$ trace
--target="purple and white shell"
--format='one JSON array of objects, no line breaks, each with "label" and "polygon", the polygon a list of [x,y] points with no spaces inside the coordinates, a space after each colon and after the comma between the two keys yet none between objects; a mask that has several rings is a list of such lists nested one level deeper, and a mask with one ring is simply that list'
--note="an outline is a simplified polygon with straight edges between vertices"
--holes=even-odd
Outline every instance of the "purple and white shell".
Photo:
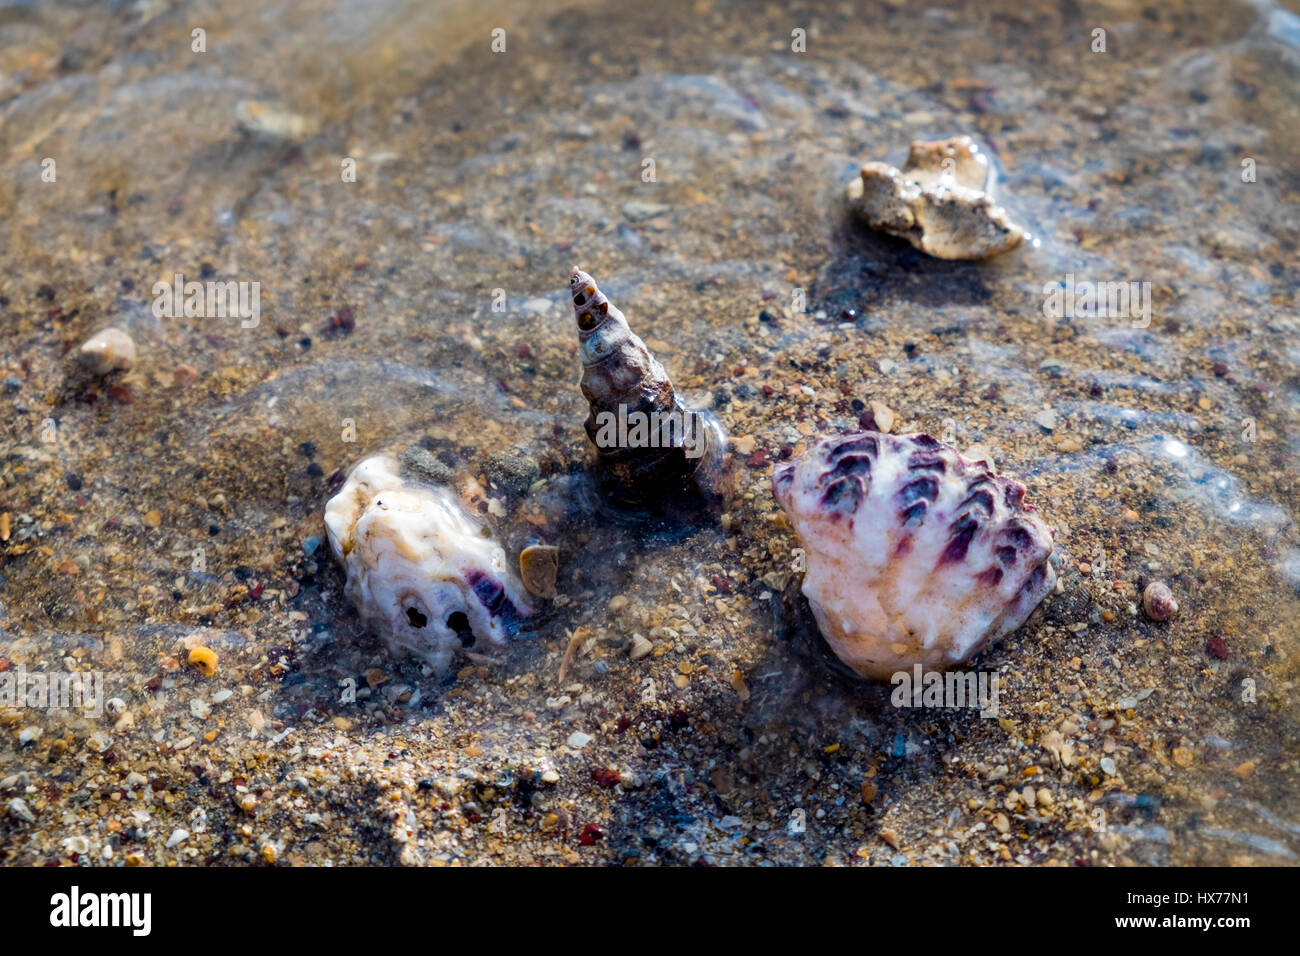
[{"label": "purple and white shell", "polygon": [[774,467],[771,484],[777,502],[789,516],[807,555],[803,589],[825,639],[840,659],[864,677],[882,678],[917,665],[942,669],[967,660],[986,645],[1020,626],[1054,586],[1056,574],[1050,562],[1054,532],[1024,500],[1025,488],[1020,482],[993,474],[986,462],[969,460],[944,443],[926,434],[893,435],[866,430],[822,439],[797,460]]},{"label": "purple and white shell", "polygon": [[423,484],[402,476],[397,459],[383,455],[367,458],[355,467],[338,493],[326,504],[325,521],[331,550],[346,570],[345,592],[363,618],[395,653],[411,653],[439,671],[446,671],[455,652],[463,648],[480,653],[507,644],[511,620],[532,614],[524,593],[509,573],[504,550],[464,511],[448,488]]}]

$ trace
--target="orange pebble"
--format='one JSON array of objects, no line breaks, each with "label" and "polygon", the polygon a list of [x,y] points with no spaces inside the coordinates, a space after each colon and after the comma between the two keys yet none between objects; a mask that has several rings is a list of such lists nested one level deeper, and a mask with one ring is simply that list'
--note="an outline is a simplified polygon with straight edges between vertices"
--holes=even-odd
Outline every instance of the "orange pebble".
[{"label": "orange pebble", "polygon": [[218,656],[213,650],[205,646],[196,646],[190,652],[188,658],[188,664],[198,669],[203,677],[212,677],[217,670]]}]

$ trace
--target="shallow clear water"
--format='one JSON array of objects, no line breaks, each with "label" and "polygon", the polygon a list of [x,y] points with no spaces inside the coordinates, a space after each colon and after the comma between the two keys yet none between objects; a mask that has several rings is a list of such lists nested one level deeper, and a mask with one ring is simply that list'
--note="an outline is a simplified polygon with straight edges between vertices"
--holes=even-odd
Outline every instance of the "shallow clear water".
[{"label": "shallow clear water", "polygon": [[[417,859],[546,860],[592,820],[606,832],[584,860],[1160,863],[1291,862],[1297,857],[1295,664],[1298,642],[1296,235],[1300,18],[1280,6],[1209,2],[1146,7],[1016,3],[795,10],[703,0],[627,10],[616,4],[222,4],[0,4],[0,304],[4,373],[0,504],[13,529],[0,547],[0,657],[31,670],[92,666],[115,675],[135,727],[47,712],[11,714],[0,748],[0,778],[26,772],[2,795],[57,790],[32,826],[7,824],[8,861],[43,861],[82,826],[54,809],[151,761],[229,765],[279,732],[248,717],[252,710],[363,760],[402,727],[421,778],[455,749],[438,728],[471,724],[489,761],[563,771],[552,803],[510,810],[528,839],[497,854],[419,810]],[[1004,720],[893,709],[886,689],[842,679],[818,643],[789,571],[792,540],[767,492],[768,459],[801,451],[812,435],[852,427],[871,400],[895,410],[898,426],[988,447],[1056,527],[1062,587],[1028,625],[977,662],[1004,673]],[[562,547],[562,594],[498,665],[447,683],[387,657],[350,614],[325,547],[305,555],[333,480],[365,454],[419,443],[488,490],[510,555],[534,532]],[[688,395],[759,452],[737,456],[738,496],[723,516],[626,517],[602,503],[591,485],[567,274],[575,262],[592,272]],[[999,164],[1001,200],[1036,234],[1036,245],[984,264],[935,261],[847,220],[839,194],[863,160],[903,161],[910,139],[976,135]],[[175,275],[260,282],[261,320],[154,317],[152,285]],[[1150,283],[1150,316],[1049,317],[1044,289],[1065,282]],[[224,650],[219,680],[237,690],[217,737],[187,703],[217,690],[169,661],[190,638]],[[107,323],[129,330],[142,353],[135,371],[106,384],[75,367],[75,346]],[[416,701],[336,703],[336,684],[380,666],[421,691]],[[518,495],[492,485],[491,455],[513,449],[535,462],[540,485]],[[1158,626],[1135,610],[1146,579],[1167,580],[1183,605],[1178,620]],[[1041,740],[1064,725],[1078,760],[1053,766]],[[258,826],[299,847],[293,814],[270,814]],[[1007,797],[1027,781],[1054,794],[1055,810]],[[170,855],[161,815],[143,842],[153,863]],[[572,630],[586,627],[593,641],[558,676]],[[590,774],[606,765],[642,778],[609,790]],[[625,648],[653,630],[657,653],[634,663]],[[114,736],[110,763],[88,741],[97,729]],[[573,729],[594,733],[591,750],[566,745]],[[538,829],[561,806],[576,825]],[[207,29],[207,53],[191,52],[193,27]],[[807,30],[807,53],[791,52],[793,29]],[[17,738],[30,725],[49,728],[34,745]],[[785,826],[803,808],[807,830]]]}]

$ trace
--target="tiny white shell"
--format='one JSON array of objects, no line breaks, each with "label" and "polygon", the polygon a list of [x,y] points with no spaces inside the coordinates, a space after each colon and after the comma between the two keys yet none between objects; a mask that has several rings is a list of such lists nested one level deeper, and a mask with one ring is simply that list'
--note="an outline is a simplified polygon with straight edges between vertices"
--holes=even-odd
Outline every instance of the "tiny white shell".
[{"label": "tiny white shell", "polygon": [[116,370],[128,370],[134,366],[137,356],[136,346],[132,338],[125,332],[115,327],[107,327],[94,334],[80,347],[80,359],[94,374],[103,375]]}]

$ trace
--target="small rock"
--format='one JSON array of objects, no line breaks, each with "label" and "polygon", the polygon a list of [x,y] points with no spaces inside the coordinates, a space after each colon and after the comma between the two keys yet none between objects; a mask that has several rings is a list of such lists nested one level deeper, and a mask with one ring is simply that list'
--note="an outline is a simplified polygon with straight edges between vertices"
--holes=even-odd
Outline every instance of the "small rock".
[{"label": "small rock", "polygon": [[89,852],[89,842],[86,837],[79,835],[68,837],[62,841],[62,846],[65,852],[69,854],[83,855]]},{"label": "small rock", "polygon": [[450,484],[454,479],[454,473],[450,468],[426,449],[417,446],[407,449],[399,455],[399,465],[404,473],[409,473],[415,478],[437,484]]},{"label": "small rock", "polygon": [[177,828],[171,834],[166,843],[166,848],[173,848],[188,839],[190,835],[189,831],[182,828]]},{"label": "small rock", "polygon": [[650,654],[654,646],[653,642],[639,634],[635,634],[630,647],[629,654],[632,660],[639,660]]},{"label": "small rock", "polygon": [[554,307],[549,299],[542,297],[535,297],[524,301],[520,307],[520,310],[526,313],[538,315],[545,314]]},{"label": "small rock", "polygon": [[116,370],[128,370],[134,366],[137,356],[135,343],[127,333],[115,327],[108,327],[96,333],[80,347],[80,361],[95,374],[104,375]]},{"label": "small rock", "polygon": [[43,734],[43,729],[35,724],[22,729],[18,736],[18,741],[19,747],[25,747],[33,744],[40,739]]},{"label": "small rock", "polygon": [[623,206],[622,211],[625,218],[632,222],[640,222],[655,218],[669,211],[670,207],[664,204],[635,201],[630,201]]},{"label": "small rock", "polygon": [[321,125],[316,117],[292,112],[280,103],[250,99],[237,102],[234,110],[237,128],[246,135],[291,142],[299,142],[315,134]]},{"label": "small rock", "polygon": [[36,818],[35,815],[23,798],[14,798],[7,803],[7,811],[9,815],[26,822],[34,822]]},{"label": "small rock", "polygon": [[511,452],[498,452],[490,456],[488,463],[488,474],[491,482],[512,495],[523,495],[540,476],[540,468],[537,462],[525,456]]},{"label": "small rock", "polygon": [[554,599],[557,594],[555,585],[558,572],[558,548],[547,545],[533,545],[521,550],[519,557],[519,564],[521,576],[526,589],[534,595],[547,599]]},{"label": "small rock", "polygon": [[1054,430],[1057,424],[1057,418],[1055,412],[1051,409],[1044,409],[1036,414],[1034,418],[1035,423],[1047,431],[1050,432]]},{"label": "small rock", "polygon": [[551,784],[555,784],[559,782],[560,778],[560,774],[554,769],[547,769],[541,773],[541,779],[544,783]]},{"label": "small rock", "polygon": [[581,749],[588,745],[593,739],[590,735],[580,732],[574,732],[569,737],[566,742],[569,747],[575,749]]},{"label": "small rock", "polygon": [[1161,622],[1169,620],[1177,614],[1179,606],[1170,589],[1163,582],[1153,581],[1146,588],[1143,595],[1143,608],[1147,616],[1155,621]]},{"label": "small rock", "polygon": [[464,783],[460,778],[451,776],[441,778],[435,782],[435,788],[445,797],[450,798],[455,796],[463,788]]}]

